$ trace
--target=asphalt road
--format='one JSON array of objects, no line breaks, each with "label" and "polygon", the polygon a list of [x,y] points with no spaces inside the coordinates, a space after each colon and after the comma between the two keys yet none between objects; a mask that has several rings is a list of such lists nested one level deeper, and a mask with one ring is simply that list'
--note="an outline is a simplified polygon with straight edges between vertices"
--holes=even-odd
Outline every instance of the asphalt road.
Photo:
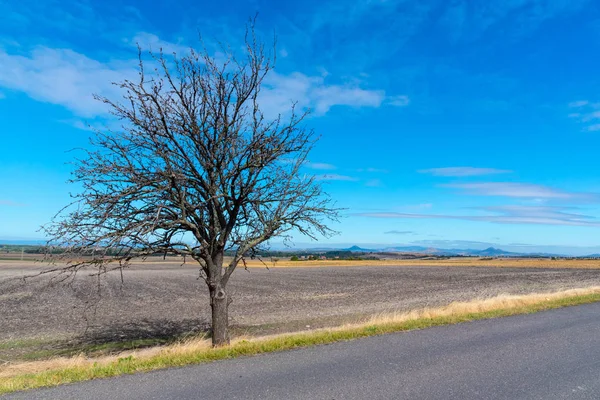
[{"label": "asphalt road", "polygon": [[7,398],[22,399],[237,399],[429,399],[545,399],[600,399],[600,304],[591,304],[528,315],[489,320],[397,334],[393,334],[324,346],[128,376],[15,394]]}]

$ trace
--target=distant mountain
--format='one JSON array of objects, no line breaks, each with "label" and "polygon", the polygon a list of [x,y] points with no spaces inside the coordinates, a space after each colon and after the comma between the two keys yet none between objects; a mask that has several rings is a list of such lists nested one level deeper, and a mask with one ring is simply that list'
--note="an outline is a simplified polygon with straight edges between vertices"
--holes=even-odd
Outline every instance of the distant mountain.
[{"label": "distant mountain", "polygon": [[[534,257],[532,256],[541,257],[563,256],[559,254],[539,253],[522,253],[506,251],[498,248],[490,247],[482,250],[474,249],[444,249],[419,246],[395,246],[378,249],[367,249],[354,245],[354,246],[341,250],[354,252],[377,253],[399,253],[422,254],[441,256],[468,256],[491,257]],[[591,255],[587,257],[600,257],[600,255]]]},{"label": "distant mountain", "polygon": [[499,249],[493,247],[489,247],[489,248],[482,250],[467,250],[471,255],[486,256],[517,256],[522,254],[511,252],[510,252]]},{"label": "distant mountain", "polygon": [[378,252],[379,250],[368,249],[362,248],[358,246],[355,245],[351,247],[346,249],[341,249],[342,251],[359,252]]}]

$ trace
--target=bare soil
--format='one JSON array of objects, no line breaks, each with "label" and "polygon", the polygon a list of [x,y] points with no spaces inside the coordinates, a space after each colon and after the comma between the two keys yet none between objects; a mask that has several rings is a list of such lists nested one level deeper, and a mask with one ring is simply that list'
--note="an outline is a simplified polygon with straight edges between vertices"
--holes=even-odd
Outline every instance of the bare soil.
[{"label": "bare soil", "polygon": [[[600,271],[586,269],[413,266],[349,266],[343,267],[252,268],[236,271],[230,283],[230,293],[233,298],[230,308],[230,318],[236,334],[273,333],[340,324],[374,314],[443,305],[453,302],[490,297],[505,293],[514,294],[555,291],[574,288],[600,285]],[[84,340],[95,344],[142,339],[166,339],[207,331],[210,313],[207,290],[203,281],[198,279],[198,269],[190,264],[182,266],[177,262],[139,262],[123,272],[123,282],[119,273],[111,273],[99,279],[82,272],[70,285],[52,284],[49,275],[23,280],[22,276],[34,274],[41,269],[40,264],[24,261],[0,261],[0,357],[3,342],[47,340]]]}]

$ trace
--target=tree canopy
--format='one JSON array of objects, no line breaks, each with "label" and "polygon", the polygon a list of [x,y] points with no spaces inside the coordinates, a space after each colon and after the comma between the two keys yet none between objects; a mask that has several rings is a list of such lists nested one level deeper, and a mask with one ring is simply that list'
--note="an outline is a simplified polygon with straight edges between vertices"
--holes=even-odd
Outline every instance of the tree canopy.
[{"label": "tree canopy", "polygon": [[[45,229],[52,245],[62,247],[69,264],[60,271],[75,273],[81,268],[94,265],[102,272],[126,266],[132,258],[157,254],[182,255],[196,260],[210,292],[213,309],[213,343],[220,344],[227,342],[227,282],[241,260],[259,246],[276,237],[287,237],[293,230],[312,238],[332,233],[326,222],[338,218],[338,212],[316,178],[301,171],[315,142],[314,132],[304,126],[308,111],[298,110],[291,102],[289,113],[268,119],[261,107],[261,87],[266,76],[274,67],[274,52],[266,52],[251,26],[247,30],[243,57],[239,57],[226,46],[218,58],[205,49],[198,51],[192,49],[185,55],[139,52],[139,79],[114,83],[124,92],[121,100],[96,96],[121,123],[119,128],[96,130],[84,157],[77,159],[72,181],[81,185],[82,191],[73,195],[75,201],[60,213]],[[220,303],[225,315],[215,321],[215,303]],[[224,251],[232,251],[234,255],[224,264]]]}]

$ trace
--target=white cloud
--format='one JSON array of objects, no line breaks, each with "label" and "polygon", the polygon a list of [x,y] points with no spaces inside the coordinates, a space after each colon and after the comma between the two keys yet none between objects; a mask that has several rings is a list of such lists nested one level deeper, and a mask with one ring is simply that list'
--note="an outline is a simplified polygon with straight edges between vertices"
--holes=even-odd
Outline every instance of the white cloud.
[{"label": "white cloud", "polygon": [[170,54],[175,53],[180,56],[189,53],[191,47],[182,45],[178,43],[174,43],[160,39],[157,35],[146,32],[139,32],[130,40],[123,40],[133,46],[139,45],[143,50],[151,50],[156,52],[162,49],[164,54]]},{"label": "white cloud", "polygon": [[479,176],[497,174],[512,173],[512,171],[492,168],[459,167],[446,167],[442,168],[434,168],[418,170],[417,172],[424,174],[430,174],[435,176],[456,177]]},{"label": "white cloud", "polygon": [[391,96],[386,99],[386,104],[388,104],[392,106],[402,107],[406,106],[410,104],[410,100],[408,96],[404,95],[401,95],[397,96]]},{"label": "white cloud", "polygon": [[335,174],[324,174],[320,175],[317,175],[316,178],[317,180],[326,181],[358,181],[358,179],[357,178],[345,175]]},{"label": "white cloud", "polygon": [[319,87],[315,88],[314,95],[315,110],[317,114],[325,114],[332,106],[369,107],[379,107],[385,96],[385,92],[381,90],[367,90],[356,87],[334,85],[330,86],[323,85]]},{"label": "white cloud", "polygon": [[412,206],[408,207],[410,208],[421,209],[430,209],[434,206],[433,205],[432,203],[421,203],[423,204],[419,204]]},{"label": "white cloud", "polygon": [[330,164],[326,163],[311,162],[307,162],[303,164],[305,167],[316,170],[333,170],[337,168],[335,165]]},{"label": "white cloud", "polygon": [[300,108],[312,108],[316,115],[322,115],[328,112],[333,106],[366,107],[379,107],[385,99],[385,92],[381,90],[368,90],[349,84],[338,85],[325,83],[325,78],[321,76],[308,76],[299,72],[295,72],[288,75],[284,75],[273,71],[265,79],[259,102],[267,116],[271,117],[289,112],[291,106],[295,101]]},{"label": "white cloud", "polygon": [[392,231],[387,231],[383,233],[386,234],[401,235],[405,235],[414,234],[414,232],[412,231],[408,231],[390,230]]},{"label": "white cloud", "polygon": [[600,131],[600,124],[594,124],[585,128],[586,131],[590,131],[592,132],[596,131]]},{"label": "white cloud", "polygon": [[381,180],[379,179],[371,179],[365,183],[365,186],[372,187],[379,187],[383,186],[383,184]]},{"label": "white cloud", "polygon": [[66,120],[62,120],[58,121],[61,122],[71,126],[78,129],[88,131],[93,131],[94,129],[86,122],[82,120],[76,119],[64,119]]},{"label": "white cloud", "polygon": [[581,121],[584,122],[589,122],[591,121],[600,119],[600,111],[592,111],[594,112],[589,112],[584,114],[580,114],[579,116]]},{"label": "white cloud", "polygon": [[573,119],[583,125],[582,131],[593,132],[600,131],[600,103],[594,103],[587,100],[578,100],[568,104],[568,107],[577,109],[576,112],[572,112],[568,114],[568,117]]},{"label": "white cloud", "polygon": [[[93,99],[91,94],[98,94],[113,99],[118,99],[122,92],[111,83],[137,78],[137,59],[103,62],[98,61],[69,49],[58,49],[40,46],[35,48],[27,54],[10,54],[0,48],[0,86],[24,92],[36,100],[64,106],[78,116],[91,117],[108,114],[105,105]],[[316,115],[325,115],[333,106],[362,107],[380,107],[385,100],[385,91],[379,90],[363,89],[354,83],[328,84],[323,76],[310,76],[297,72],[286,75],[273,71],[265,79],[259,101],[261,106],[267,117],[272,118],[280,114],[288,114],[294,101],[301,108],[312,108]],[[151,47],[155,50],[161,46],[165,52],[187,52],[187,47],[161,40],[157,35],[141,32],[129,43],[139,42],[143,48]]]},{"label": "white cloud", "polygon": [[1,200],[0,198],[0,206],[4,206],[19,207],[23,206],[25,204],[15,202],[10,200]]},{"label": "white cloud", "polygon": [[93,119],[81,119],[74,118],[61,120],[58,121],[78,129],[87,131],[108,130],[116,130],[120,129],[121,125],[120,121],[116,119],[103,119],[99,118]]},{"label": "white cloud", "polygon": [[136,72],[134,65],[125,63],[105,64],[68,49],[54,49],[46,47],[37,47],[27,55],[11,55],[0,49],[0,86],[24,92],[32,98],[36,100],[64,106],[77,115],[89,117],[108,113],[105,105],[93,99],[92,93],[114,98],[120,92],[110,82],[121,81],[125,78],[135,76]]},{"label": "white cloud", "polygon": [[577,226],[600,227],[600,222],[596,218],[592,216],[568,212],[571,208],[563,207],[511,206],[481,207],[477,209],[493,213],[491,215],[460,215],[438,214],[424,214],[392,212],[382,212],[360,213],[353,215],[365,217],[391,219],[389,218],[406,219],[447,219],[510,224],[562,225],[571,226]]},{"label": "white cloud", "polygon": [[389,171],[385,169],[375,168],[367,168],[366,170],[367,172],[376,173],[388,173]]},{"label": "white cloud", "polygon": [[355,171],[360,172],[378,173],[388,173],[389,171],[385,169],[375,168],[370,167],[368,168],[360,168]]},{"label": "white cloud", "polygon": [[569,192],[540,185],[533,184],[506,182],[482,182],[478,183],[464,183],[444,184],[439,186],[463,190],[466,194],[486,196],[501,196],[506,197],[521,198],[571,200],[591,200],[598,199],[598,195],[590,193]]},{"label": "white cloud", "polygon": [[579,108],[585,106],[589,104],[589,101],[587,100],[577,100],[579,101],[574,101],[568,104],[568,107],[573,108]]}]

